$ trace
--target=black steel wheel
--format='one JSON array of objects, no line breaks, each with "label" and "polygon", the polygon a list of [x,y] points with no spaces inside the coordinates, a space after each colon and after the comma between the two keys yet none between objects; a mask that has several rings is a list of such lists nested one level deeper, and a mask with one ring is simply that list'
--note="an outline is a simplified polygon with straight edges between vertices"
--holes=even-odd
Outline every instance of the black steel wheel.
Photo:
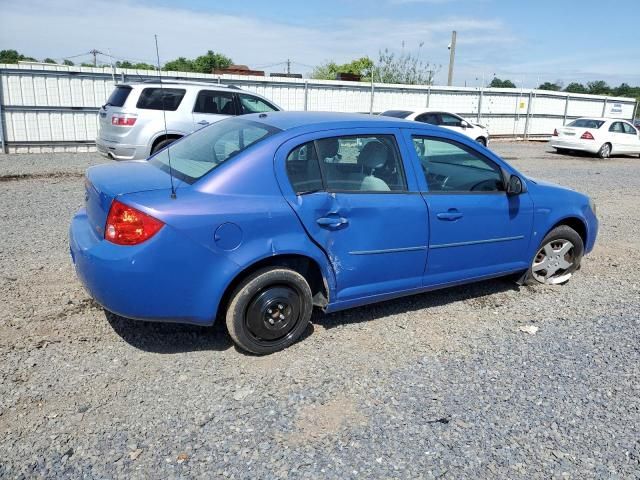
[{"label": "black steel wheel", "polygon": [[294,343],[302,334],[307,327],[312,313],[312,295],[310,287],[304,277],[293,270],[275,267],[261,270],[248,277],[235,290],[227,309],[226,322],[229,333],[236,345],[242,349],[255,354],[269,354],[283,349]]}]

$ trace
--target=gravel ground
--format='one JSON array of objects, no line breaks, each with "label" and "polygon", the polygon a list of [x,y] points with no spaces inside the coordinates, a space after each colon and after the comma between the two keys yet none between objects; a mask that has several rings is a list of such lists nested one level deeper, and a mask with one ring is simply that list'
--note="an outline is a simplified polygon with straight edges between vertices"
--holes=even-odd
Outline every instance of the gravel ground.
[{"label": "gravel ground", "polygon": [[[143,323],[108,317],[88,298],[76,280],[68,254],[67,230],[70,218],[83,202],[82,169],[103,160],[95,154],[0,155],[0,478],[183,478],[220,476],[234,478],[640,478],[640,192],[640,158],[593,159],[548,153],[544,144],[504,143],[491,146],[527,174],[578,188],[596,199],[602,229],[595,251],[584,260],[582,270],[565,286],[519,288],[503,279],[406,298],[316,318],[303,341],[284,351],[264,358],[246,355],[234,349],[223,329]],[[520,326],[539,326],[535,336],[521,331]]]}]

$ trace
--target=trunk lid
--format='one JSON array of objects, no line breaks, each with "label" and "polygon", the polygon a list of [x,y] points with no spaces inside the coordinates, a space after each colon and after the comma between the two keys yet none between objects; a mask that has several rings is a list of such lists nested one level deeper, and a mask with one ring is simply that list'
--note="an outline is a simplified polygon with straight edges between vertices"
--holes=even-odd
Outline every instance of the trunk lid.
[{"label": "trunk lid", "polygon": [[[113,199],[124,194],[155,190],[166,190],[169,196],[171,187],[171,178],[169,174],[153,166],[145,160],[132,161],[99,165],[88,169],[85,176],[85,205],[88,218],[92,228],[99,236],[103,238],[106,219]],[[175,177],[173,181],[176,188],[189,186]]]}]

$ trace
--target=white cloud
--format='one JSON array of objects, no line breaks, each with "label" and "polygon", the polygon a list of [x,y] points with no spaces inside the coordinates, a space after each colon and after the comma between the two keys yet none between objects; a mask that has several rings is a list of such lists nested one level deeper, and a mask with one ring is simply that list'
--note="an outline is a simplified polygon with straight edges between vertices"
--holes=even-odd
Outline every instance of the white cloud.
[{"label": "white cloud", "polygon": [[[20,3],[4,7],[0,27],[3,45],[37,57],[64,57],[97,48],[104,51],[109,50],[117,57],[152,62],[155,57],[153,35],[158,33],[162,60],[168,60],[180,56],[193,57],[210,49],[227,54],[237,62],[255,66],[283,61],[288,58],[304,64],[314,65],[328,59],[347,61],[360,56],[368,55],[375,57],[381,48],[400,49],[402,42],[414,52],[423,41],[423,56],[441,64],[447,57],[447,45],[450,31],[454,29],[485,43],[497,42],[510,36],[499,21],[460,17],[440,19],[420,18],[409,21],[392,20],[383,18],[331,18],[324,21],[315,21],[307,26],[296,25],[257,18],[213,13],[196,12],[184,9],[152,6],[124,1],[97,1],[63,0],[51,3],[40,0],[27,0]],[[460,43],[465,44],[464,37],[460,35]]]}]

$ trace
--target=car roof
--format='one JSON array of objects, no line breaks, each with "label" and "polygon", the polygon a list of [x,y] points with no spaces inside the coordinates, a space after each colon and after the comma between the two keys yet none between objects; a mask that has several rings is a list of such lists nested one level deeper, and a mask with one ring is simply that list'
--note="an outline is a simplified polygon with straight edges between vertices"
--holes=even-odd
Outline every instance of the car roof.
[{"label": "car roof", "polygon": [[[148,81],[144,81],[120,83],[115,86],[136,87],[161,87],[159,86],[168,87],[178,86],[187,87],[206,87],[213,90],[228,91],[245,91],[238,86],[222,84],[211,82],[186,81],[170,80],[164,80],[161,82],[154,80],[150,80]],[[248,93],[255,94],[252,92],[246,92]]]},{"label": "car roof", "polygon": [[425,126],[428,130],[435,128],[426,124],[420,124],[416,122],[397,118],[359,113],[315,112],[281,112],[256,113],[242,116],[243,119],[258,121],[264,123],[282,130],[290,130],[305,127],[314,127],[320,129],[330,127],[353,128],[370,126],[383,127],[409,127],[413,128]]}]

